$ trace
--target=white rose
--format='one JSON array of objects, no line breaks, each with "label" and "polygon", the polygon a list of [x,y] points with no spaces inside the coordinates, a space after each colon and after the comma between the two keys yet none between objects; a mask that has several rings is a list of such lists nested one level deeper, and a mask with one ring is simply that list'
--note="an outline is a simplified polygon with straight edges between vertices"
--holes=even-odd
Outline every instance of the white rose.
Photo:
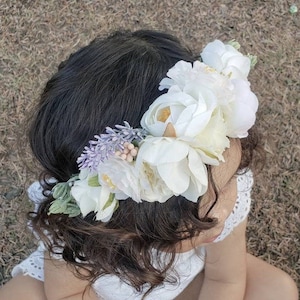
[{"label": "white rose", "polygon": [[[196,151],[185,142],[179,140],[174,138],[154,137],[147,137],[142,143],[139,150],[139,154],[137,158],[136,165],[140,173],[145,172],[144,177],[148,175],[149,186],[152,186],[156,196],[155,185],[157,181],[162,180],[160,187],[164,192],[165,197],[160,198],[160,202],[164,202],[172,195],[182,195],[191,201],[196,202],[200,196],[206,192],[207,188],[207,172],[206,167],[197,151]],[[144,166],[145,164],[155,171],[148,173]],[[152,178],[153,174],[156,178]]]},{"label": "white rose", "polygon": [[143,116],[141,122],[141,126],[147,130],[151,135],[158,136],[162,136],[168,123],[172,123],[175,129],[177,137],[188,136],[193,137],[199,134],[208,123],[214,110],[227,92],[234,88],[227,78],[210,69],[204,64],[197,61],[192,65],[191,63],[180,61],[175,66],[170,69],[168,73],[170,85],[167,93],[160,96],[153,102]]},{"label": "white rose", "polygon": [[201,87],[199,87],[199,98],[196,99],[186,93],[173,89],[169,92],[162,95],[153,102],[146,113],[143,116],[141,122],[141,126],[147,130],[152,136],[163,136],[168,123],[172,123],[175,129],[177,137],[184,136],[195,136],[206,126],[216,105],[216,100],[215,96],[204,88],[203,86],[201,94]]},{"label": "white rose", "polygon": [[148,163],[143,161],[137,169],[139,170],[139,183],[141,199],[148,202],[154,202],[156,201],[162,203],[166,202],[169,198],[173,196],[173,192],[167,186],[160,176],[155,166],[153,166]]},{"label": "white rose", "polygon": [[78,205],[83,216],[84,217],[89,213],[93,211],[96,212],[96,220],[100,220],[103,222],[109,221],[112,215],[118,204],[118,201],[111,197],[110,191],[108,188],[101,186],[91,186],[90,180],[95,178],[95,174],[89,176],[86,170],[82,170],[79,175],[79,180],[75,181],[71,189],[71,194],[76,201]]},{"label": "white rose", "polygon": [[218,40],[216,40],[208,44],[203,50],[200,55],[204,63],[220,72],[228,76],[233,79],[237,78],[242,79],[247,79],[250,69],[251,62],[249,58],[245,56],[232,46],[227,44],[227,45],[222,42]]},{"label": "white rose", "polygon": [[99,163],[98,172],[99,181],[102,186],[106,186],[111,192],[115,194],[116,199],[122,200],[130,197],[137,202],[140,202],[140,193],[138,183],[138,175],[133,163],[130,163],[116,156],[112,156],[107,160],[100,164]]},{"label": "white rose", "polygon": [[[228,126],[224,117],[223,106],[227,111],[230,102],[234,101],[235,97],[234,85],[228,77],[220,74],[204,64],[197,61],[193,64],[181,61],[169,70],[168,74],[173,85],[169,87],[168,93],[162,95],[153,102],[141,120],[141,126],[147,130],[152,136],[163,136],[167,126],[170,122],[173,125],[177,138],[185,141],[197,150],[202,157],[204,163],[216,165],[223,159],[222,154],[227,146],[229,148],[229,141],[227,137],[227,132]],[[183,69],[184,76],[179,75]]]}]

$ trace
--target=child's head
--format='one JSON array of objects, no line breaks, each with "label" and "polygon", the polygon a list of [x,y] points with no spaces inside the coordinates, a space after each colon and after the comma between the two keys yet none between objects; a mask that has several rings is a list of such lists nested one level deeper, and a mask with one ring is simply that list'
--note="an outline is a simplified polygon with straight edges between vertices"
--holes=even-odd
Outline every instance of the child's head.
[{"label": "child's head", "polygon": [[59,70],[48,82],[43,92],[36,116],[30,130],[30,143],[34,153],[48,173],[60,181],[67,181],[72,174],[79,173],[76,161],[84,148],[95,134],[104,132],[107,126],[113,127],[126,121],[133,127],[139,127],[142,116],[152,102],[162,93],[158,89],[158,85],[168,70],[179,60],[191,61],[195,60],[191,52],[179,43],[177,39],[167,34],[150,31],[139,31],[135,32],[120,32],[103,39],[95,39],[92,43],[73,54],[59,66]]},{"label": "child's head", "polygon": [[[153,31],[138,31],[134,32],[119,32],[103,39],[97,39],[90,44],[71,55],[69,59],[61,64],[58,71],[48,82],[44,90],[29,132],[30,143],[34,154],[43,166],[47,178],[53,177],[59,182],[66,182],[75,174],[79,173],[77,160],[84,148],[95,134],[104,133],[107,126],[113,128],[118,124],[123,125],[125,120],[134,128],[140,127],[142,117],[153,101],[166,92],[158,90],[159,84],[169,70],[179,61],[194,62],[197,58],[174,37],[167,34]],[[129,199],[120,201],[109,222],[96,221],[93,210],[85,216],[70,217],[63,214],[49,214],[49,209],[53,200],[51,194],[40,208],[38,213],[33,219],[34,228],[42,235],[45,228],[52,237],[53,246],[63,243],[64,259],[75,265],[80,265],[78,258],[85,262],[93,279],[103,273],[118,274],[137,288],[148,281],[153,287],[164,279],[164,268],[169,267],[167,262],[161,270],[153,268],[150,253],[151,249],[167,250],[172,253],[181,240],[194,237],[202,231],[214,227],[218,220],[208,218],[208,211],[199,213],[201,197],[196,201],[188,201],[181,195],[172,195],[165,203],[143,201],[141,204]],[[252,152],[256,145],[255,135],[251,131],[249,137],[242,140],[243,157],[239,169],[246,167],[252,158]],[[218,189],[214,184],[210,167],[208,165],[208,178],[214,191],[212,203],[217,199]],[[44,189],[51,189],[54,184],[47,184]]]}]

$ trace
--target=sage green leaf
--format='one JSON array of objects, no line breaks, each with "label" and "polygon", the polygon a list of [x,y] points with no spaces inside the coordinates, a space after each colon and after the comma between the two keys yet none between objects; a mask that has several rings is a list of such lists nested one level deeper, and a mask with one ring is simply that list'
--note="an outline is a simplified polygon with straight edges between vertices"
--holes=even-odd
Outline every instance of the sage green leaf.
[{"label": "sage green leaf", "polygon": [[63,197],[67,194],[70,189],[69,185],[66,183],[59,183],[57,184],[56,184],[52,190],[53,194],[53,198],[58,199],[56,198]]},{"label": "sage green leaf", "polygon": [[55,200],[50,205],[48,214],[66,214],[72,217],[78,216],[81,213],[76,201],[71,194],[71,189],[73,185],[76,180],[80,180],[78,175],[74,175],[66,182],[62,182],[58,183],[53,187],[52,191],[52,195]]},{"label": "sage green leaf", "polygon": [[69,215],[69,217],[75,217],[81,214],[80,208],[75,204],[73,203],[69,203],[64,213]]},{"label": "sage green leaf", "polygon": [[67,206],[67,203],[60,200],[54,200],[51,204],[50,209],[49,207],[49,212],[50,214],[54,214],[63,213],[65,210]]},{"label": "sage green leaf", "polygon": [[230,40],[227,44],[232,46],[233,47],[237,50],[241,49],[240,48],[240,44],[234,39]]},{"label": "sage green leaf", "polygon": [[253,68],[254,68],[254,67],[257,63],[257,56],[249,54],[247,55],[250,60],[250,67]]}]

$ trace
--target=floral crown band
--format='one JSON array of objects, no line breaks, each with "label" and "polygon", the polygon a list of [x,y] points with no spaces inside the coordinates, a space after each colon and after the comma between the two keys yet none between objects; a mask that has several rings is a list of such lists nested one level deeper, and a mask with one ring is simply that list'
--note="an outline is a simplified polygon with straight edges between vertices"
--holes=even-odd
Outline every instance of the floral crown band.
[{"label": "floral crown band", "polygon": [[179,61],[168,71],[167,76],[160,82],[159,90],[168,90],[152,103],[141,119],[141,128],[133,128],[126,122],[122,125],[116,125],[114,129],[107,127],[105,134],[96,135],[77,160],[81,172],[66,182],[57,183],[52,190],[54,200],[51,204],[49,214],[63,213],[72,217],[82,214],[83,217],[92,212],[96,213],[95,219],[106,223],[110,220],[120,201],[130,198],[137,202],[164,202],[174,195],[182,195],[188,200],[194,202],[207,191],[208,184],[207,165],[217,165],[224,160],[223,155],[224,150],[229,147],[229,138],[245,138],[248,134],[248,130],[253,126],[258,105],[257,98],[250,88],[250,84],[247,79],[251,66],[256,63],[256,57],[242,55],[238,50],[240,45],[232,40],[228,45],[216,40],[205,47],[201,54],[202,61],[189,62]]}]

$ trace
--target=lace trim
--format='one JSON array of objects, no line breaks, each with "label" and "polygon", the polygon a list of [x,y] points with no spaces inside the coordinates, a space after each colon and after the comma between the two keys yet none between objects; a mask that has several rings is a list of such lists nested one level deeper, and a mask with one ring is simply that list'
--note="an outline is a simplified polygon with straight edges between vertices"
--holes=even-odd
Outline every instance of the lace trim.
[{"label": "lace trim", "polygon": [[223,231],[221,233],[213,242],[218,242],[224,240],[233,230],[233,229],[243,221],[244,221],[249,213],[251,204],[251,192],[253,184],[253,174],[250,170],[245,173],[237,177],[237,199],[233,210],[225,222]]},{"label": "lace trim", "polygon": [[11,273],[13,278],[14,277],[20,274],[25,275],[27,275],[36,279],[40,281],[44,281],[44,247],[41,243],[36,251],[35,251],[27,258],[19,264],[14,267]]}]

